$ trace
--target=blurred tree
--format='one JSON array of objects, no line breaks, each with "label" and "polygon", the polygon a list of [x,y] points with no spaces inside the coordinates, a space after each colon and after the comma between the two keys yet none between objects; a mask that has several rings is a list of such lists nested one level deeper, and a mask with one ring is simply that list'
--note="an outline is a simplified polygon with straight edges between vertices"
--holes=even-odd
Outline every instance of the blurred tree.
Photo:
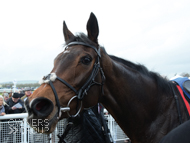
[{"label": "blurred tree", "polygon": [[[16,87],[20,89],[23,88],[27,87],[34,88],[38,87],[41,85],[38,83],[29,83],[25,84],[17,84]],[[2,84],[2,88],[12,88],[13,84],[11,83],[4,83],[6,84]]]},{"label": "blurred tree", "polygon": [[186,77],[190,77],[190,74],[188,73],[182,73],[181,76]]}]

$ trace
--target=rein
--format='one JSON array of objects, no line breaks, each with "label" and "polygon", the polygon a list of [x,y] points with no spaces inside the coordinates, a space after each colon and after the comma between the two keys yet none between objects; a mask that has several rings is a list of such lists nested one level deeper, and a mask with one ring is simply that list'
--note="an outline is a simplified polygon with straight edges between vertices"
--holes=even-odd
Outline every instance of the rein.
[{"label": "rein", "polygon": [[[75,117],[80,113],[82,106],[82,100],[87,93],[90,88],[94,85],[98,85],[101,86],[101,91],[103,95],[103,87],[105,79],[104,73],[100,65],[99,59],[101,58],[100,50],[100,46],[98,49],[94,46],[81,42],[70,42],[66,47],[73,45],[82,45],[87,46],[93,49],[94,49],[98,56],[97,55],[96,61],[94,64],[93,69],[91,74],[88,78],[86,82],[84,84],[78,91],[72,86],[64,80],[59,77],[54,73],[51,73],[46,76],[44,76],[42,80],[39,83],[41,84],[46,83],[50,85],[53,91],[55,97],[57,108],[58,106],[58,120],[61,116],[61,112],[67,112],[68,116],[71,117]],[[64,84],[72,90],[75,94],[68,102],[67,106],[65,107],[61,107],[59,101],[57,93],[53,84],[53,82],[56,80],[58,80]],[[75,115],[71,115],[69,114],[70,108],[69,106],[73,99],[74,99],[76,98],[80,101],[81,101],[79,110],[77,112]],[[96,82],[95,79],[99,72],[100,72],[102,81],[101,83]]]},{"label": "rein", "polygon": [[182,124],[182,118],[180,110],[179,101],[178,97],[175,91],[174,90],[173,85],[172,87],[172,91],[175,99],[176,105],[177,106],[178,116],[180,124]]}]

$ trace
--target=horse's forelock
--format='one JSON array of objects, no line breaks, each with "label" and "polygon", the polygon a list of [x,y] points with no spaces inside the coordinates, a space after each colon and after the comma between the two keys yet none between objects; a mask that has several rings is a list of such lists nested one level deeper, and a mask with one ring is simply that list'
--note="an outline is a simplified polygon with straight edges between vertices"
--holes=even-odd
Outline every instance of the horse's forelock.
[{"label": "horse's forelock", "polygon": [[77,42],[75,41],[79,42],[83,42],[90,45],[97,46],[97,45],[88,38],[88,36],[83,33],[78,33],[74,36],[76,37],[74,37],[68,41],[67,40],[63,46],[64,46],[64,47],[70,43],[73,42]]}]

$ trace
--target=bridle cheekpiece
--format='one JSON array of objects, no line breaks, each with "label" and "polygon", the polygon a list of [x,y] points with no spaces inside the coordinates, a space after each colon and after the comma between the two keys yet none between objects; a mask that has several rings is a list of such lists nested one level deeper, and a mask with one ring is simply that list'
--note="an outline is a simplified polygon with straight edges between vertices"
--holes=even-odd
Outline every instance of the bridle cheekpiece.
[{"label": "bridle cheekpiece", "polygon": [[[101,67],[100,68],[100,64],[99,60],[101,57],[100,50],[100,46],[97,51],[97,49],[95,46],[87,44],[83,42],[72,42],[65,46],[67,47],[73,45],[83,45],[91,48],[94,49],[98,56],[97,55],[96,61],[94,64],[93,69],[90,76],[89,76],[87,80],[82,87],[78,90],[77,90],[72,86],[64,80],[57,76],[56,73],[51,73],[46,76],[45,76],[38,82],[41,84],[45,83],[50,85],[54,94],[56,102],[56,104],[58,108],[58,120],[61,116],[61,112],[67,112],[68,116],[71,117],[75,117],[80,113],[82,106],[82,100],[87,93],[91,86],[92,87],[93,85],[97,85],[101,86],[101,90],[103,95],[103,87],[105,79],[104,73]],[[72,97],[68,102],[67,106],[65,107],[61,107],[59,101],[57,93],[53,84],[53,82],[56,80],[58,80],[64,84],[68,87],[74,92],[75,92],[75,96]],[[69,114],[70,108],[69,106],[70,104],[76,97],[80,102],[80,106],[76,114],[75,115],[71,115]],[[99,72],[101,73],[101,77],[102,81],[101,83],[96,82],[95,79]]]}]

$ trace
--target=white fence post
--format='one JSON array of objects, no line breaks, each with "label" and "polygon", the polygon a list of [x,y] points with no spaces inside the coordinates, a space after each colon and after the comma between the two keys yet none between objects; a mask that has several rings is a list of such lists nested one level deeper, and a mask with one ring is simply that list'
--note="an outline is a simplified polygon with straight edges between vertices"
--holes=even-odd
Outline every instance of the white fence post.
[{"label": "white fence post", "polygon": [[24,143],[27,143],[27,118],[25,118],[23,119],[24,123]]}]

